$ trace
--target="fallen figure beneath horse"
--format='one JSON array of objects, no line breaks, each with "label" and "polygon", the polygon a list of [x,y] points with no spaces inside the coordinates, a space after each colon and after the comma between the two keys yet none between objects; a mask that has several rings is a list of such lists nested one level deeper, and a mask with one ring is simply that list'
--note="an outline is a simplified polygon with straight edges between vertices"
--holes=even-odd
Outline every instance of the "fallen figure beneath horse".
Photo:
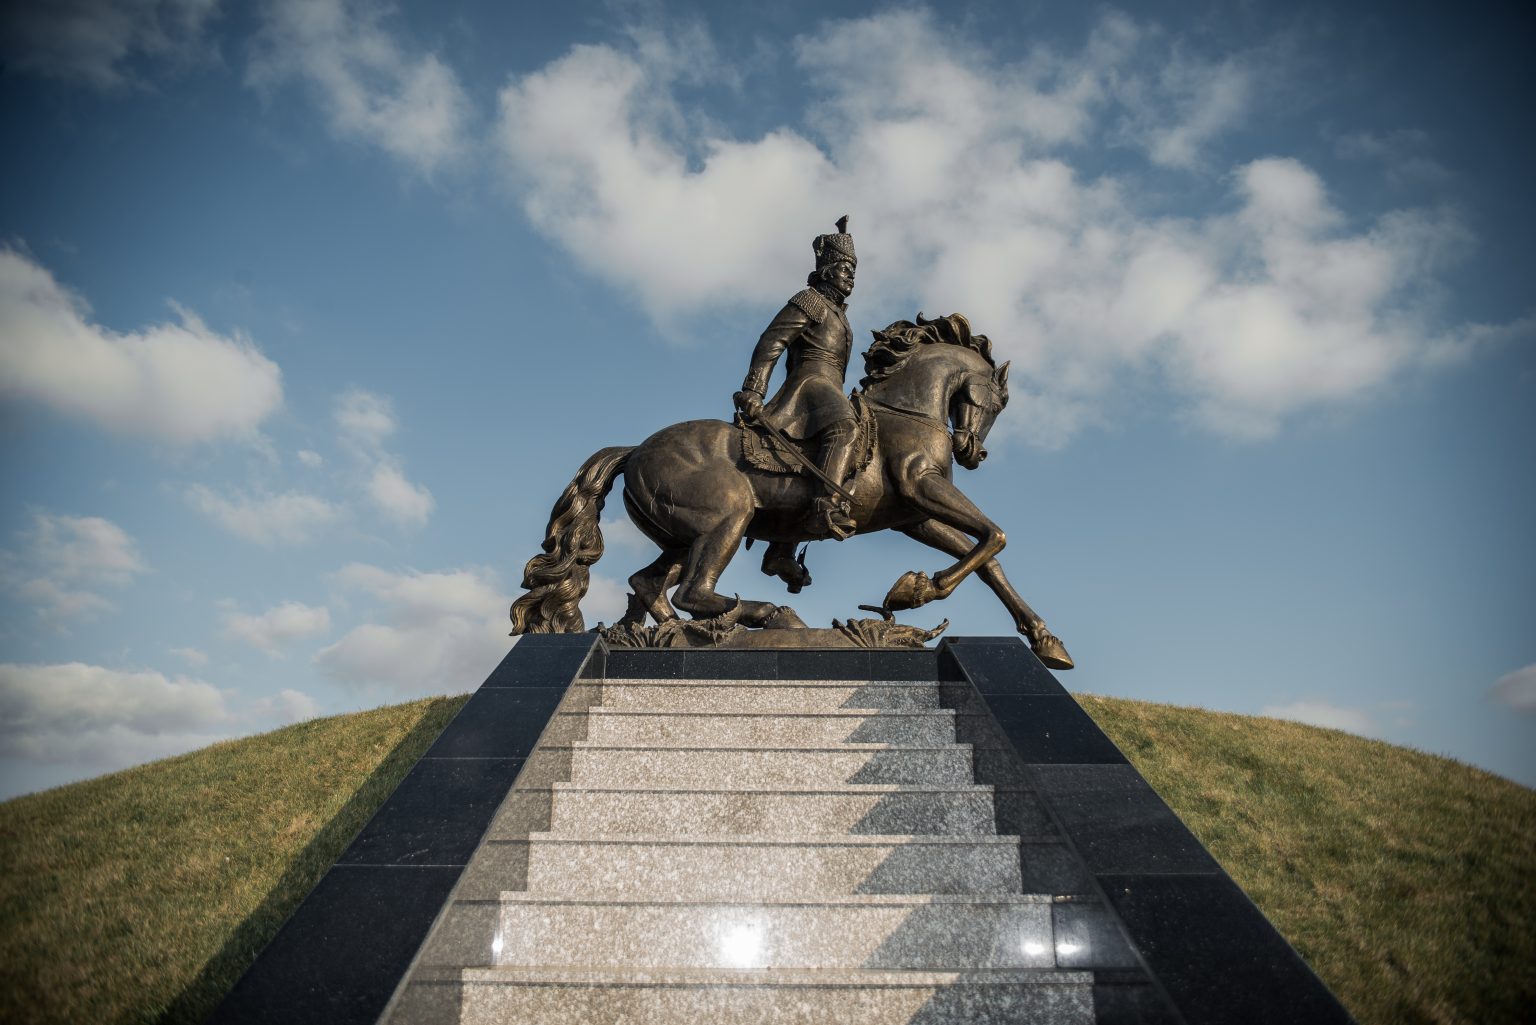
[{"label": "fallen figure beneath horse", "polygon": [[[624,474],[623,501],[634,525],[662,549],[655,561],[630,576],[629,610],[617,626],[633,630],[649,616],[657,626],[679,619],[679,610],[704,621],[728,614],[732,622],[756,629],[799,621],[792,611],[778,604],[721,595],[715,585],[745,538],[767,541],[782,553],[818,536],[807,533],[805,511],[820,492],[816,483],[790,466],[767,468],[744,452],[742,424],[700,419],[666,427],[637,446],[605,448],[588,459],[554,506],[541,552],[526,564],[523,595],[511,606],[512,634],[585,631],[579,604],[589,585],[588,568],[604,554],[599,522],[605,499],[619,474]],[[1069,669],[1074,665],[1065,648],[1010,584],[996,560],[1007,537],[952,481],[954,462],[973,470],[986,458],[985,439],[1008,399],[1008,365],[995,366],[988,337],[973,333],[961,314],[926,321],[920,313],[916,323],[901,320],[874,334],[875,341],[863,355],[866,373],[854,398],[869,414],[868,442],[848,490],[857,535],[893,529],[960,560],[933,575],[915,571],[903,574],[885,597],[883,612],[917,608],[948,596],[973,572],[998,596],[1040,660],[1052,668]]]}]

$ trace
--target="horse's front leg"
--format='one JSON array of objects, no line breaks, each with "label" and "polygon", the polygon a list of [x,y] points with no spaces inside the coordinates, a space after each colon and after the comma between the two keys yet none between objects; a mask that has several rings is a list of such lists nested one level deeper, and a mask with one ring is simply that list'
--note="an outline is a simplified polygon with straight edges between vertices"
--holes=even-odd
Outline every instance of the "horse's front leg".
[{"label": "horse's front leg", "polygon": [[935,544],[939,548],[961,556],[959,562],[935,574],[931,582],[925,574],[910,572],[902,577],[887,596],[886,607],[895,610],[918,607],[930,601],[947,598],[963,580],[995,557],[1006,546],[1006,536],[1000,527],[988,518],[950,481],[935,470],[911,478],[905,497],[909,504],[927,515],[938,524],[977,539],[974,545],[962,537],[954,549]]},{"label": "horse's front leg", "polygon": [[[1045,623],[1020,596],[1007,579],[996,558],[987,561],[978,570],[979,576],[998,597],[1014,618],[1016,629],[1028,639],[1032,649],[1044,664],[1054,669],[1071,669],[1074,663],[1059,639],[1050,633]],[[965,556],[974,548],[973,542],[961,531],[937,520],[931,519],[901,531],[913,539],[954,556]]]}]

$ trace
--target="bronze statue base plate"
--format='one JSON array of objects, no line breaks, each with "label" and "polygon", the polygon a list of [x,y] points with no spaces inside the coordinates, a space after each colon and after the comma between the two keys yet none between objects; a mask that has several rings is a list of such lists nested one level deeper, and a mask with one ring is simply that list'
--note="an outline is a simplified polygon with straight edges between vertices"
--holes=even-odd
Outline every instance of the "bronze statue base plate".
[{"label": "bronze statue base plate", "polygon": [[[833,620],[832,628],[815,628],[802,625],[747,628],[729,616],[708,620],[673,620],[654,626],[623,624],[607,627],[600,624],[596,631],[610,647],[631,648],[722,648],[745,649],[826,648],[872,648],[921,649],[940,635],[948,626],[947,620],[931,630],[897,623],[887,612],[879,619]],[[791,613],[793,623],[799,624],[799,618]]]},{"label": "bronze statue base plate", "polygon": [[840,630],[828,628],[766,629],[742,629],[713,647],[736,649],[826,648],[883,647],[910,649],[923,646],[908,643],[860,644]]}]

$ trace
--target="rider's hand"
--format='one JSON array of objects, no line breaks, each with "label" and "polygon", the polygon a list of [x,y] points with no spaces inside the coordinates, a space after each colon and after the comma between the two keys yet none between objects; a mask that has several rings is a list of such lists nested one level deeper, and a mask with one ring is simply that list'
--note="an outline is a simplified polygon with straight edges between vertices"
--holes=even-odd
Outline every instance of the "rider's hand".
[{"label": "rider's hand", "polygon": [[754,392],[748,391],[738,391],[733,397],[734,406],[745,415],[748,419],[755,420],[761,417],[763,410],[763,398]]}]

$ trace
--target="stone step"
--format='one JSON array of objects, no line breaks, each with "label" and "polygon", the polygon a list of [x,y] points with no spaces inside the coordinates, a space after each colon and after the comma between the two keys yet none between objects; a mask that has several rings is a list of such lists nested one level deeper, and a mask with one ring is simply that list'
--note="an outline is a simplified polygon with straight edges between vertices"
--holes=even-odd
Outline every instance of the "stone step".
[{"label": "stone step", "polygon": [[[658,745],[792,747],[809,747],[848,743],[871,743],[927,746],[955,743],[955,713],[946,709],[871,714],[854,711],[806,713],[761,713],[657,712],[598,707],[586,714],[585,740],[592,743],[626,746]],[[565,724],[558,721],[552,724],[557,736],[564,736]]]},{"label": "stone step", "polygon": [[[710,837],[534,833],[526,841],[526,890],[536,895],[606,900],[709,898],[726,900],[792,898],[861,894],[1003,894],[1023,891],[1018,837],[978,836],[827,836],[771,837],[744,835]],[[487,851],[502,844],[486,843]]]},{"label": "stone step", "polygon": [[609,709],[663,711],[739,713],[766,712],[810,713],[842,710],[878,712],[939,709],[939,690],[935,682],[783,681],[614,680],[572,684],[574,707],[598,706]]},{"label": "stone step", "polygon": [[724,782],[749,782],[761,786],[837,786],[866,783],[974,784],[970,745],[954,744],[924,747],[871,744],[847,744],[821,748],[691,747],[621,747],[575,742],[567,746],[542,744],[528,760],[519,779],[531,786],[567,782],[589,787],[616,785],[662,785],[670,788],[707,787]]},{"label": "stone step", "polygon": [[597,971],[498,967],[465,969],[419,969],[386,1019],[392,1025],[424,1025],[449,1022],[478,1025],[526,1022],[542,1025],[631,1025],[699,1023],[714,1025],[827,1025],[834,1022],[862,1025],[986,1025],[1027,1022],[1037,1025],[1089,1025],[1095,1021],[1091,972],[1022,969],[1009,971],[948,973],[875,971],[718,971],[657,970]]},{"label": "stone step", "polygon": [[832,787],[741,787],[724,790],[717,781],[710,789],[693,790],[632,785],[588,788],[569,783],[553,783],[549,788],[515,790],[498,812],[486,835],[492,839],[517,839],[536,831],[621,834],[654,833],[662,823],[669,833],[684,836],[719,834],[914,834],[981,835],[996,834],[993,787],[978,785],[887,784]]},{"label": "stone step", "polygon": [[422,952],[421,964],[471,966],[512,965],[581,968],[847,968],[946,971],[1057,967],[1050,897],[1016,895],[988,897],[860,896],[804,901],[743,904],[717,901],[649,901],[603,902],[545,898],[522,892],[505,892],[498,901],[457,901],[451,906],[433,940]]}]

